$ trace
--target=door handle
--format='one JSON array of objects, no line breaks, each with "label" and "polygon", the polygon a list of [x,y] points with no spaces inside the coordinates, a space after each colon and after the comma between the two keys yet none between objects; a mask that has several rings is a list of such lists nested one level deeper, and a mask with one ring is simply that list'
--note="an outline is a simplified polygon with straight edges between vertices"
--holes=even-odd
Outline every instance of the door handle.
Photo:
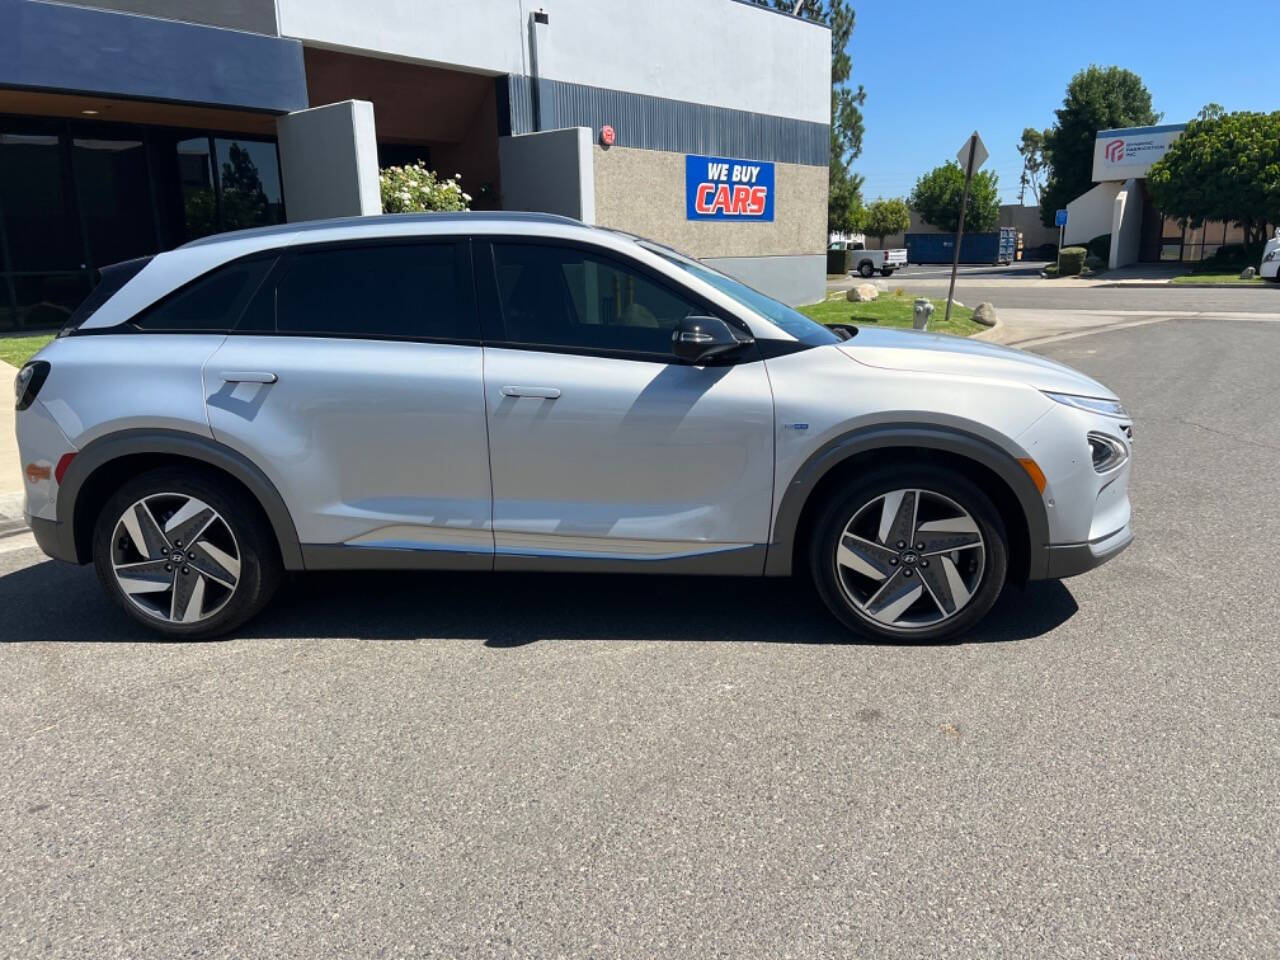
[{"label": "door handle", "polygon": [[262,371],[223,371],[220,378],[226,383],[252,383],[269,384],[277,382],[278,378],[274,373]]},{"label": "door handle", "polygon": [[552,387],[532,387],[508,385],[500,388],[500,394],[505,397],[520,398],[557,399],[562,395],[560,389]]}]

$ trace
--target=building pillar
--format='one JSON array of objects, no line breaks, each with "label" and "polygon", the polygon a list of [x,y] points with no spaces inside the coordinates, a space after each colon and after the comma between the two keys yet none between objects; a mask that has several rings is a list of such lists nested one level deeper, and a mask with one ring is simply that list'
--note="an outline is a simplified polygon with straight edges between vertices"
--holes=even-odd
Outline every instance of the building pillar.
[{"label": "building pillar", "polygon": [[357,100],[348,100],[286,114],[277,120],[277,135],[287,217],[290,222],[347,216],[381,214],[376,135],[372,102]]},{"label": "building pillar", "polygon": [[595,221],[595,185],[592,131],[584,126],[499,138],[500,173],[502,188],[502,209],[513,211],[534,211],[564,215],[592,225]]}]

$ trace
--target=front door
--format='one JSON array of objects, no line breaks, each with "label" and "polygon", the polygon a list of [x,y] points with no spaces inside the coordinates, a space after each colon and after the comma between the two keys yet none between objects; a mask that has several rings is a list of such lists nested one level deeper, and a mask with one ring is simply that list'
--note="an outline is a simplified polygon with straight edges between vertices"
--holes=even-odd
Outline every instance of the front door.
[{"label": "front door", "polygon": [[673,327],[681,318],[709,310],[640,265],[591,248],[541,242],[500,240],[476,245],[477,280],[486,324],[485,383],[494,501],[495,568],[637,568],[759,574],[768,533],[773,475],[773,401],[763,361],[754,354],[737,363],[700,367],[675,362],[670,350]]},{"label": "front door", "polygon": [[247,309],[238,328],[206,364],[204,374],[209,421],[216,439],[246,454],[276,485],[288,505],[309,566],[400,565],[490,568],[492,561],[489,476],[480,345],[466,243],[397,241],[392,243],[318,246],[285,254]]}]

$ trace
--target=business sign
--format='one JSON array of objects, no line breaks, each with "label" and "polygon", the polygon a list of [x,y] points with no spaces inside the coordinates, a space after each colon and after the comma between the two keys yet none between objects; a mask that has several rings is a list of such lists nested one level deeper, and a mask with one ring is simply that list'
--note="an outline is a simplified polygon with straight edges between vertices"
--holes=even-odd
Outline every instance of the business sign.
[{"label": "business sign", "polygon": [[719,220],[773,222],[774,217],[774,163],[726,158],[688,155],[686,159],[686,215],[688,220]]},{"label": "business sign", "polygon": [[1092,179],[1099,182],[1145,176],[1153,164],[1164,156],[1173,142],[1177,140],[1185,129],[1185,125],[1179,124],[1153,127],[1106,131],[1100,131],[1096,137]]}]

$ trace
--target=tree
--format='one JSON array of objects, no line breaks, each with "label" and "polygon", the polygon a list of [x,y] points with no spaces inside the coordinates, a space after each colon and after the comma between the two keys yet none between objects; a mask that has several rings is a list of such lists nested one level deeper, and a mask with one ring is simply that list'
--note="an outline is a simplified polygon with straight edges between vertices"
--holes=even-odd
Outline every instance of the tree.
[{"label": "tree", "polygon": [[1243,228],[1246,244],[1264,241],[1267,222],[1280,223],[1280,111],[1268,114],[1247,112],[1215,115],[1206,108],[1201,119],[1191,121],[1184,133],[1148,173],[1147,186],[1155,206],[1165,214],[1197,227],[1207,220],[1232,222]]},{"label": "tree", "polygon": [[1042,186],[1041,178],[1047,165],[1044,154],[1044,144],[1048,130],[1042,131],[1028,126],[1023,132],[1017,149],[1023,160],[1023,168],[1020,175],[1020,186],[1019,203],[1025,205],[1025,194],[1029,188],[1035,204],[1039,206]]},{"label": "tree", "polygon": [[[908,201],[911,208],[916,210],[924,221],[945,232],[956,232],[965,178],[964,172],[955,161],[949,161],[919,178]],[[972,177],[965,217],[966,232],[983,232],[993,229],[999,222],[998,176],[992,171],[978,171]]]},{"label": "tree", "polygon": [[862,229],[866,235],[876,237],[880,242],[882,248],[885,236],[905,232],[910,226],[909,208],[905,200],[898,198],[883,199],[879,198],[867,207]]},{"label": "tree", "polygon": [[[861,194],[863,178],[852,171],[852,164],[861,153],[864,124],[861,108],[867,96],[861,84],[854,90],[849,85],[853,63],[847,50],[855,25],[855,13],[847,0],[802,0],[799,12],[801,16],[828,26],[831,31],[831,112],[828,207],[828,231],[850,233],[858,231],[863,213]],[[796,0],[752,0],[757,4],[790,13],[796,12]]]},{"label": "tree", "polygon": [[1155,124],[1161,116],[1153,111],[1151,95],[1137,74],[1123,68],[1091,66],[1074,76],[1068,85],[1062,107],[1056,110],[1057,123],[1044,133],[1044,155],[1049,167],[1049,174],[1041,195],[1041,220],[1046,226],[1053,225],[1055,212],[1091,188],[1094,147],[1097,131],[1105,129]]}]

